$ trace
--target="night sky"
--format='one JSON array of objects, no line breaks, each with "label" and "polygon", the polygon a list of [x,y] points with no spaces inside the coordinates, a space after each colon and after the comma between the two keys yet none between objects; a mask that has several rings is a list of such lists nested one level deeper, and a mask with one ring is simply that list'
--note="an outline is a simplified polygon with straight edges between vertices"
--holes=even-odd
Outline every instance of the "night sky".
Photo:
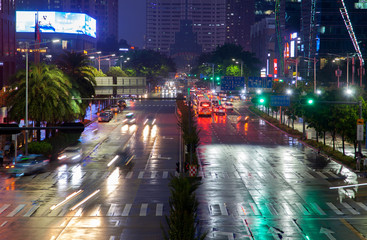
[{"label": "night sky", "polygon": [[140,47],[144,47],[144,40],[146,21],[146,11],[145,6],[146,0],[119,0],[119,34],[118,39],[122,38],[127,40],[129,44]]}]

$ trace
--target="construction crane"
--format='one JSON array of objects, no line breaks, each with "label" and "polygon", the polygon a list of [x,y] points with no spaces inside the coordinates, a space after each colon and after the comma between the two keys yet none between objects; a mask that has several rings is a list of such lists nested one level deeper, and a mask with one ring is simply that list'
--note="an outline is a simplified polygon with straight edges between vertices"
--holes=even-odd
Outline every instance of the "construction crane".
[{"label": "construction crane", "polygon": [[360,62],[360,73],[359,71],[360,79],[360,86],[362,86],[362,67],[364,64],[363,56],[362,55],[356,36],[351,22],[349,16],[347,9],[345,5],[344,0],[340,0],[341,7],[339,9],[340,12],[346,27],[353,44],[355,50]]}]

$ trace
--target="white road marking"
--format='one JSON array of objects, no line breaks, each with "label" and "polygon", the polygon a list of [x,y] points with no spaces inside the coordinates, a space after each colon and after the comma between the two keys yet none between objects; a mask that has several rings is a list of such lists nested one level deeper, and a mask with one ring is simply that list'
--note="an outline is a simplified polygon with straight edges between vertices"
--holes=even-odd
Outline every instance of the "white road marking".
[{"label": "white road marking", "polygon": [[317,171],[314,172],[316,173],[321,177],[325,179],[329,178],[321,172]]},{"label": "white road marking", "polygon": [[288,215],[294,215],[294,213],[290,206],[286,203],[282,203],[282,206],[285,211]]},{"label": "white road marking", "polygon": [[234,172],[235,177],[237,178],[241,178],[241,177],[238,172]]},{"label": "white road marking", "polygon": [[37,204],[38,205],[35,205],[30,209],[29,210],[24,216],[25,217],[29,217],[41,206]]},{"label": "white road marking", "polygon": [[302,175],[303,175],[307,178],[312,178],[310,179],[316,178],[314,176],[309,173],[305,171],[305,172],[302,173]]},{"label": "white road marking", "polygon": [[121,216],[127,217],[129,215],[132,205],[133,204],[126,204]]},{"label": "white road marking", "polygon": [[107,216],[115,216],[115,212],[117,205],[118,204],[111,204],[111,205],[107,213]]},{"label": "white road marking", "polygon": [[139,216],[146,216],[147,214],[147,210],[148,204],[146,203],[142,203],[144,204],[141,204],[140,212]]},{"label": "white road marking", "polygon": [[246,215],[246,213],[244,207],[243,208],[242,204],[237,204],[236,208],[239,215]]},{"label": "white road marking", "polygon": [[163,204],[159,203],[156,205],[156,216],[162,216],[163,214]]},{"label": "white road marking", "polygon": [[220,203],[218,204],[221,212],[221,215],[228,216],[229,215],[227,210],[226,205],[225,203]]},{"label": "white road marking", "polygon": [[9,221],[4,221],[0,226],[0,227],[4,227],[8,222]]},{"label": "white road marking", "polygon": [[330,202],[325,203],[337,214],[339,215],[343,215],[344,213],[339,210],[335,205]]},{"label": "white road marking", "polygon": [[98,204],[93,210],[90,216],[100,216],[100,210],[101,204]]},{"label": "white road marking", "polygon": [[128,173],[125,178],[130,179],[132,178],[133,172],[132,171],[128,172]]},{"label": "white road marking", "polygon": [[156,177],[157,171],[152,171],[151,174],[151,178],[155,178]]},{"label": "white road marking", "polygon": [[310,204],[319,214],[320,215],[326,215],[326,213],[315,203],[310,203]]},{"label": "white road marking", "polygon": [[83,209],[84,208],[79,208],[78,211],[73,215],[76,217],[80,217],[82,215]]},{"label": "white road marking", "polygon": [[352,209],[352,205],[351,207],[348,203],[345,202],[340,203],[350,212],[355,215],[359,215],[360,213],[353,208]]},{"label": "white road marking", "polygon": [[68,211],[67,207],[66,209],[65,207],[64,210],[63,208],[61,212],[60,210],[60,214],[59,212],[58,216],[64,216]]},{"label": "white road marking", "polygon": [[360,207],[366,211],[367,211],[367,206],[361,202],[356,202],[356,204],[360,206]]},{"label": "white road marking", "polygon": [[110,236],[109,240],[115,240],[115,236]]},{"label": "white road marking", "polygon": [[299,209],[304,215],[310,215],[310,211],[309,213],[308,210],[300,203],[296,203],[296,205]]},{"label": "white road marking", "polygon": [[13,217],[19,212],[27,205],[25,204],[19,204],[17,208],[15,208],[12,212],[7,215],[7,217]]},{"label": "white road marking", "polygon": [[255,203],[249,203],[250,206],[255,215],[261,215],[261,214],[257,207]]},{"label": "white road marking", "polygon": [[142,179],[144,176],[145,171],[144,173],[144,171],[140,171],[138,177],[138,179]]},{"label": "white road marking", "polygon": [[11,204],[4,204],[0,209],[0,214],[6,210],[10,205]]},{"label": "white road marking", "polygon": [[164,171],[163,174],[162,178],[166,179],[168,176],[168,171]]}]

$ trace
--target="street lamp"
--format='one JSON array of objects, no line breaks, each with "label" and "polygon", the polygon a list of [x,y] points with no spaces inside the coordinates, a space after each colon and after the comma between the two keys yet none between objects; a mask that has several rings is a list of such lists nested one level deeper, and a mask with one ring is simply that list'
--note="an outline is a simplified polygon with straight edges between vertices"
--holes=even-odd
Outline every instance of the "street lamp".
[{"label": "street lamp", "polygon": [[240,61],[241,65],[241,70],[239,71],[241,71],[240,75],[242,78],[243,72],[243,61],[240,59],[239,61],[233,58],[232,61],[233,61],[237,64],[239,64]]},{"label": "street lamp", "polygon": [[[26,51],[25,49],[26,57],[26,90],[25,109],[25,126],[28,127],[28,99],[29,77],[29,55],[28,57],[29,47],[32,46],[48,43],[53,42],[51,43],[56,43],[60,42],[60,39],[56,39],[48,41],[47,41],[40,43],[29,44],[29,42],[27,42],[25,43]],[[28,155],[28,130],[26,130],[25,133],[25,140],[26,138],[25,145],[25,155]]]},{"label": "street lamp", "polygon": [[[116,55],[114,54],[109,54],[111,55],[100,56],[99,54],[98,59],[99,68],[98,68],[100,72],[100,63],[101,59],[104,60],[110,60],[109,56],[110,57],[114,57]],[[110,61],[109,64],[110,66]]]},{"label": "street lamp", "polygon": [[287,95],[292,95],[292,90],[291,89],[287,89],[286,91]]}]

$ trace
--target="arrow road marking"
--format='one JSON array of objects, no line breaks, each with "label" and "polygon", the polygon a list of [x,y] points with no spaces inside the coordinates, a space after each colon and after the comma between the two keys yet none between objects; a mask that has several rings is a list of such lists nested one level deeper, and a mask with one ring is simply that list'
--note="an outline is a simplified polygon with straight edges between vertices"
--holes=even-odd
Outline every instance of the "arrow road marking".
[{"label": "arrow road marking", "polygon": [[321,226],[320,232],[321,234],[325,234],[327,238],[331,240],[335,240],[337,239],[332,236],[332,235],[334,232],[329,229],[322,227]]}]

